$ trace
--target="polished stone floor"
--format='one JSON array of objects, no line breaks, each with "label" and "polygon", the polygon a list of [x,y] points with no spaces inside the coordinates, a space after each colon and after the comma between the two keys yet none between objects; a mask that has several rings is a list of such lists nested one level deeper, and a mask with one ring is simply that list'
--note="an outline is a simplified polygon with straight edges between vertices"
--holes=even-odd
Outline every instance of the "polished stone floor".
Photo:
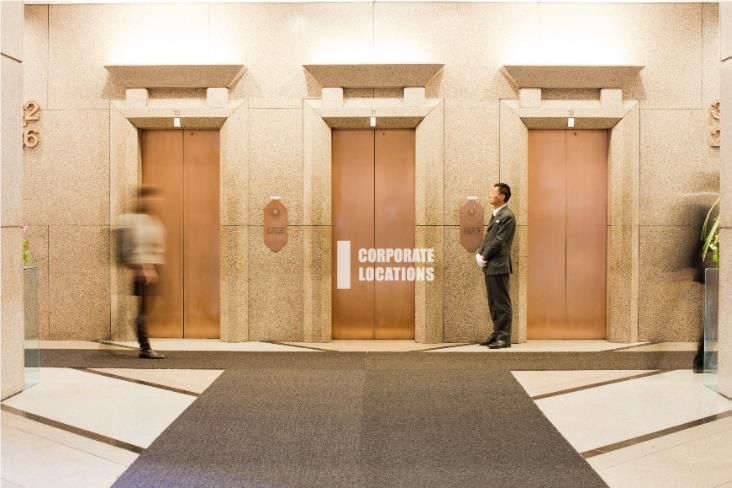
[{"label": "polished stone floor", "polygon": [[[514,371],[514,376],[553,425],[611,487],[732,487],[732,402],[704,386],[704,375],[695,375],[689,370],[660,371],[648,370],[595,370],[591,371]],[[41,383],[2,402],[2,487],[109,487],[141,453],[221,374],[220,370],[41,368]],[[160,350],[203,350],[274,351],[288,350],[317,353],[316,349],[305,348],[314,344],[243,343],[230,345],[215,341],[195,341],[157,340],[153,345]],[[554,341],[550,344],[532,341],[511,350],[544,351],[601,351],[619,347],[603,341]],[[43,343],[43,348],[129,348],[135,344],[121,343],[114,345],[66,341],[62,344]],[[387,341],[382,344],[360,344],[367,350],[403,351],[416,345],[410,341]],[[675,343],[631,346],[659,350],[691,350],[695,345]],[[423,352],[432,355],[441,351],[488,352],[472,344]],[[338,350],[351,350],[358,345],[350,340],[349,344],[327,343]]]}]

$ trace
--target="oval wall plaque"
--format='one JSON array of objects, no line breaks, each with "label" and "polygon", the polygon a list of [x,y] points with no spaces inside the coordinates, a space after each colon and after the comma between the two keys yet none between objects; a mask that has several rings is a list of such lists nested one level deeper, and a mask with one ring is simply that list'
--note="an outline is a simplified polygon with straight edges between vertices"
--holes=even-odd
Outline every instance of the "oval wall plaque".
[{"label": "oval wall plaque", "polygon": [[280,250],[287,244],[287,230],[288,212],[286,208],[279,199],[272,199],[264,208],[264,241],[266,246],[275,253]]},{"label": "oval wall plaque", "polygon": [[474,200],[470,199],[460,209],[459,213],[460,227],[460,243],[468,252],[473,252],[479,248],[483,239],[483,229],[484,211],[483,207]]}]

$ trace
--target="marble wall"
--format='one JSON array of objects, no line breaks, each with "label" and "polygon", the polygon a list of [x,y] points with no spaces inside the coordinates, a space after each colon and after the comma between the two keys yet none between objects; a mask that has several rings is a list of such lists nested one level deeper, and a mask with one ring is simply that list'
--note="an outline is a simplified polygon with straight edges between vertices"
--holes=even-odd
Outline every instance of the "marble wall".
[{"label": "marble wall", "polygon": [[[719,332],[719,341],[718,345],[719,357],[718,382],[719,390],[728,397],[732,397],[732,253],[729,246],[722,245],[720,249],[720,277],[718,320]],[[720,44],[722,65],[720,74],[721,102],[726,105],[732,105],[732,4],[723,2],[720,6],[720,23],[722,35]],[[732,239],[732,144],[724,144],[721,149],[721,156],[722,162],[720,174],[722,198],[720,204],[720,242],[725,243]],[[732,117],[722,114],[721,121],[721,128],[724,142],[729,140],[729,136],[732,132]]]},{"label": "marble wall", "polygon": [[1,281],[0,313],[1,329],[0,333],[2,385],[0,395],[3,399],[22,390],[24,383],[24,340],[22,231],[23,217],[22,195],[23,187],[23,131],[22,127],[23,109],[22,91],[23,87],[23,2],[1,2],[0,7],[0,160],[1,167],[0,182],[1,209],[0,226],[0,263]]},{"label": "marble wall", "polygon": [[[487,207],[487,192],[498,179],[516,180],[514,155],[522,152],[501,135],[516,132],[502,123],[500,100],[517,98],[517,93],[499,70],[503,64],[644,64],[639,79],[623,87],[625,98],[640,101],[637,116],[640,206],[638,231],[628,234],[639,250],[637,293],[638,340],[695,340],[701,324],[701,284],[673,277],[692,262],[700,216],[719,189],[719,153],[708,145],[709,105],[719,97],[719,10],[716,4],[607,4],[365,3],[243,4],[30,5],[25,8],[26,61],[22,98],[38,100],[42,107],[42,144],[25,152],[24,222],[30,225],[31,249],[43,271],[42,329],[46,338],[110,338],[117,281],[109,266],[109,227],[118,201],[110,181],[119,170],[109,131],[120,123],[111,102],[124,99],[124,89],[110,81],[104,63],[242,62],[248,70],[231,91],[231,98],[247,100],[222,137],[240,138],[237,155],[222,156],[222,164],[234,164],[236,182],[222,182],[222,254],[232,266],[222,271],[222,305],[231,319],[221,334],[228,340],[324,340],[330,325],[314,323],[315,308],[321,316],[328,303],[319,291],[329,279],[328,255],[311,246],[329,236],[330,220],[306,182],[315,177],[321,188],[326,176],[305,171],[313,149],[303,137],[309,118],[303,99],[320,97],[320,85],[301,68],[304,63],[379,61],[432,61],[446,64],[441,74],[427,86],[427,96],[441,99],[444,164],[435,194],[442,195],[441,212],[424,222],[425,240],[442,243],[442,338],[447,341],[473,341],[486,336],[488,321],[482,278],[468,253],[457,244],[459,208],[466,195],[478,195]],[[288,246],[275,256],[262,244],[262,209],[270,195],[281,195],[289,210],[291,229]],[[387,100],[395,97],[394,90],[349,90],[346,97]],[[555,97],[600,97],[595,92],[577,94],[553,93]],[[82,314],[69,314],[69,297],[74,297]],[[612,230],[622,237],[625,222],[617,221]],[[315,269],[322,281],[302,279]]]}]

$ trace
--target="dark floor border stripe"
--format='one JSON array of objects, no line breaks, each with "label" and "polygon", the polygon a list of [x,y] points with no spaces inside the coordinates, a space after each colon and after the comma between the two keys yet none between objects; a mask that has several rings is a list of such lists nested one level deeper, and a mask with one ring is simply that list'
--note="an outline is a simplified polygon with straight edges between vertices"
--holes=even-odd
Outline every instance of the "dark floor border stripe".
[{"label": "dark floor border stripe", "polygon": [[169,386],[128,377],[111,373],[99,371],[91,368],[75,367],[70,369],[98,375],[114,379],[121,380],[132,383],[147,386],[180,394],[196,397],[200,397],[200,394],[190,391]]},{"label": "dark floor border stripe", "polygon": [[658,344],[662,343],[661,342],[655,341],[651,341],[647,342],[644,342],[640,344],[625,346],[617,348],[611,350],[612,352],[629,350],[637,348],[650,346]]},{"label": "dark floor border stripe", "polygon": [[460,343],[447,345],[443,346],[439,346],[431,348],[417,350],[417,352],[425,352],[452,348],[472,345],[477,344],[479,343],[476,342],[473,342],[469,343]]},{"label": "dark floor border stripe", "polygon": [[[285,346],[323,352],[339,352],[329,349],[320,348],[312,346],[306,346],[302,345],[276,341],[260,341],[262,342],[270,344]],[[288,352],[286,351],[275,351],[278,352]],[[258,351],[251,351],[254,352],[260,352]]]},{"label": "dark floor border stripe", "polygon": [[657,370],[650,372],[637,374],[625,377],[581,386],[538,395],[531,397],[534,401],[543,399],[575,392],[623,382],[647,377],[670,372],[675,370]]},{"label": "dark floor border stripe", "polygon": [[96,340],[98,341],[94,341],[94,342],[105,345],[118,347],[126,349],[137,350],[139,350],[139,347],[135,347],[116,343],[111,341],[101,340]]},{"label": "dark floor border stripe", "polygon": [[732,409],[724,412],[699,419],[658,431],[633,438],[580,453],[581,456],[587,459],[621,449],[626,448],[644,442],[665,436],[725,418],[732,417]]},{"label": "dark floor border stripe", "polygon": [[23,417],[30,420],[55,428],[81,436],[89,439],[103,443],[132,452],[140,455],[145,449],[141,447],[103,435],[73,426],[32,413],[12,407],[3,403],[0,407],[2,411]]}]

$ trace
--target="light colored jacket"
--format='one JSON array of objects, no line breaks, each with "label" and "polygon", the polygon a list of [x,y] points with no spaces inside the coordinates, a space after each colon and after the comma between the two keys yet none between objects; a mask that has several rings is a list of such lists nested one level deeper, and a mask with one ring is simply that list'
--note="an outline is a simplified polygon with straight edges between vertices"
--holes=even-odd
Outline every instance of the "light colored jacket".
[{"label": "light colored jacket", "polygon": [[129,251],[129,260],[128,265],[135,266],[147,264],[152,264],[161,265],[165,263],[165,228],[161,222],[157,217],[142,213],[135,213],[122,215],[120,219],[121,226],[129,230],[125,237],[125,246],[130,246]]}]

